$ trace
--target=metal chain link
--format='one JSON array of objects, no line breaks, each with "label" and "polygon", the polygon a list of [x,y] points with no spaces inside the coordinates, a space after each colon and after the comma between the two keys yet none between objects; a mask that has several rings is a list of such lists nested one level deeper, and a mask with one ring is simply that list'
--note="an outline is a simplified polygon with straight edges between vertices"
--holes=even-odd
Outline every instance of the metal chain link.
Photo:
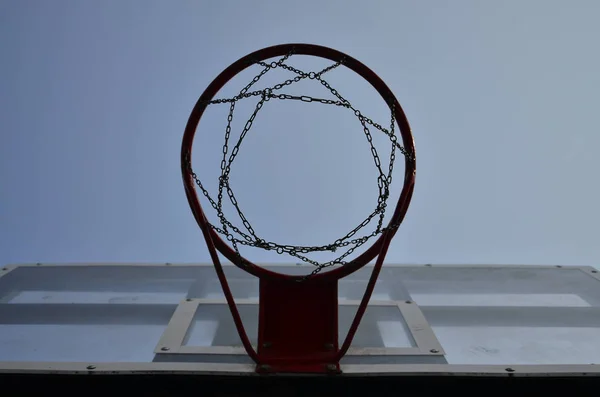
[{"label": "metal chain link", "polygon": [[[216,212],[222,227],[210,224],[216,232],[224,236],[232,245],[237,255],[240,265],[244,265],[239,249],[241,245],[276,251],[279,255],[285,253],[315,266],[314,270],[301,280],[307,279],[326,268],[338,264],[343,266],[347,263],[344,259],[369,240],[387,230],[397,228],[399,224],[383,227],[383,223],[391,186],[393,168],[397,149],[408,159],[414,159],[413,155],[400,145],[394,131],[396,105],[392,102],[388,103],[391,111],[391,117],[389,130],[365,116],[325,80],[321,76],[339,66],[346,60],[342,59],[318,72],[307,73],[284,63],[294,52],[290,52],[275,62],[267,63],[260,61],[252,62],[264,68],[233,98],[216,99],[205,102],[205,104],[216,104],[229,103],[230,107],[227,119],[217,200],[213,199],[192,168],[190,155],[188,154],[188,172]],[[267,241],[257,236],[256,232],[240,208],[232,188],[229,184],[229,176],[233,162],[258,113],[266,102],[272,99],[307,101],[342,107],[352,110],[361,124],[379,175],[377,179],[379,192],[377,207],[368,217],[343,237],[336,240],[332,244],[317,246],[307,246],[285,245]],[[237,101],[257,96],[261,97],[244,127],[237,142],[229,153],[229,142],[231,134],[231,126]],[[297,96],[285,94],[275,94],[274,92],[306,78],[318,81],[335,96],[337,100],[325,99],[308,96]],[[378,153],[374,145],[369,126],[385,133],[391,140],[391,153],[387,176],[383,171]],[[296,73],[295,77],[266,89],[248,92],[267,72],[277,67]],[[223,196],[224,190],[241,220],[246,232],[231,223],[223,214]],[[302,255],[312,252],[329,251],[333,252],[342,247],[349,247],[344,253],[335,259],[321,263]],[[369,234],[351,239],[359,231],[370,223],[374,217],[378,217],[376,229]],[[233,232],[242,237],[236,237]]]}]

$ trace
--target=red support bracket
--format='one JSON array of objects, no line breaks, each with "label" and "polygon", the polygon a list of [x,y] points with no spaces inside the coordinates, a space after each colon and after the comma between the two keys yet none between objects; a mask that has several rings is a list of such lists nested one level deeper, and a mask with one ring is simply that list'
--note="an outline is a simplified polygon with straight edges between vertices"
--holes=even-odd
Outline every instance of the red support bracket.
[{"label": "red support bracket", "polygon": [[335,359],[338,352],[338,301],[337,280],[324,281],[318,280],[299,281],[280,279],[260,279],[259,307],[258,358],[257,372],[330,373],[339,372],[339,362]]}]

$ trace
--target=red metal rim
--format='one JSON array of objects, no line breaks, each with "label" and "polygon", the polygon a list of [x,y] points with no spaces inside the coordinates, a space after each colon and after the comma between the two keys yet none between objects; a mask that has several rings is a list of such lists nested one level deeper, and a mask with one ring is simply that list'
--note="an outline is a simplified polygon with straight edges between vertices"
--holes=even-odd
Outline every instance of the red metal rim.
[{"label": "red metal rim", "polygon": [[[197,195],[194,181],[188,169],[188,163],[191,159],[193,142],[198,125],[207,106],[206,102],[211,100],[226,83],[239,73],[256,62],[288,54],[293,50],[293,54],[316,56],[336,62],[344,58],[344,65],[368,81],[386,101],[391,100],[395,109],[396,120],[404,146],[408,152],[414,154],[412,159],[405,157],[405,172],[403,188],[389,224],[399,224],[403,220],[409,206],[415,182],[416,166],[414,141],[407,118],[396,97],[383,81],[370,69],[359,61],[337,50],[313,44],[285,44],[265,48],[244,56],[229,66],[214,79],[199,98],[190,115],[184,133],[181,152],[181,162],[183,182],[189,205],[198,224],[202,229],[207,228],[218,251],[238,267],[257,277],[278,278],[293,280],[300,279],[304,276],[295,276],[269,271],[243,258],[240,265],[236,253],[209,225]],[[372,246],[352,261],[343,266],[315,275],[314,279],[339,279],[359,270],[379,254],[387,233],[383,233]],[[388,243],[398,229],[393,229]]]}]

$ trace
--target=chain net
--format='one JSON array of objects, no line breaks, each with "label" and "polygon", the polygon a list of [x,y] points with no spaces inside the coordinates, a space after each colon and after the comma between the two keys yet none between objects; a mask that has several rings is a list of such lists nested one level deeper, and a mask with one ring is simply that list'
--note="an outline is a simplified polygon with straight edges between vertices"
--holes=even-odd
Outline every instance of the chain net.
[{"label": "chain net", "polygon": [[[244,264],[239,250],[240,246],[254,247],[275,252],[279,254],[287,254],[316,267],[306,278],[315,275],[325,268],[348,263],[346,258],[368,241],[390,228],[398,228],[398,224],[383,227],[383,223],[392,181],[392,174],[397,150],[410,159],[414,157],[398,141],[395,131],[395,107],[391,98],[386,99],[391,112],[389,130],[364,115],[357,109],[323,78],[325,74],[345,63],[343,58],[318,72],[305,72],[285,63],[294,54],[291,52],[277,60],[270,63],[259,61],[252,62],[263,69],[235,96],[231,98],[215,99],[205,102],[206,105],[229,104],[229,109],[221,162],[221,172],[216,200],[211,196],[196,173],[192,169],[191,158],[188,154],[188,171],[197,185],[216,212],[220,225],[210,224],[212,228],[230,242],[237,255],[240,266]],[[229,177],[234,160],[258,113],[268,100],[291,100],[307,102],[314,102],[346,108],[352,111],[361,124],[372,154],[375,166],[379,175],[377,179],[379,192],[376,208],[356,227],[330,244],[317,246],[284,245],[266,240],[258,236],[239,206],[234,193],[229,183]],[[324,86],[337,99],[325,99],[308,96],[298,96],[278,93],[281,89],[305,79],[315,80]],[[250,117],[243,128],[239,138],[230,151],[230,138],[235,109],[237,101],[257,97],[258,101]],[[294,73],[294,77],[268,88],[254,91],[249,91],[267,72],[277,68],[284,69]],[[391,143],[389,167],[384,172],[377,150],[374,145],[370,127],[387,135]],[[242,221],[242,227],[238,227],[228,220],[223,212],[223,200],[225,193]],[[339,248],[344,252],[336,258],[321,263],[306,256],[308,253],[325,251],[336,252]],[[377,224],[372,232],[357,237],[357,233],[373,221]]]}]

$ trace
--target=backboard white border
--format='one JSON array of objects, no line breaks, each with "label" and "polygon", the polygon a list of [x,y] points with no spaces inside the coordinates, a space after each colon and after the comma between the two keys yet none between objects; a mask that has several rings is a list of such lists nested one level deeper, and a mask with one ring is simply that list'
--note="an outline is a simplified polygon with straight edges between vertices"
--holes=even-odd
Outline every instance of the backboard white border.
[{"label": "backboard white border", "polygon": [[[459,376],[513,376],[522,377],[545,376],[566,376],[570,377],[593,376],[600,376],[600,369],[598,365],[518,365],[514,366],[498,365],[467,365],[445,364],[349,364],[340,366],[343,373],[338,376],[419,376],[436,375]],[[212,375],[241,375],[250,376],[257,375],[253,364],[182,363],[166,363],[162,362],[142,363],[105,362],[101,363],[67,362],[0,362],[0,373],[57,374],[175,374]]]}]

